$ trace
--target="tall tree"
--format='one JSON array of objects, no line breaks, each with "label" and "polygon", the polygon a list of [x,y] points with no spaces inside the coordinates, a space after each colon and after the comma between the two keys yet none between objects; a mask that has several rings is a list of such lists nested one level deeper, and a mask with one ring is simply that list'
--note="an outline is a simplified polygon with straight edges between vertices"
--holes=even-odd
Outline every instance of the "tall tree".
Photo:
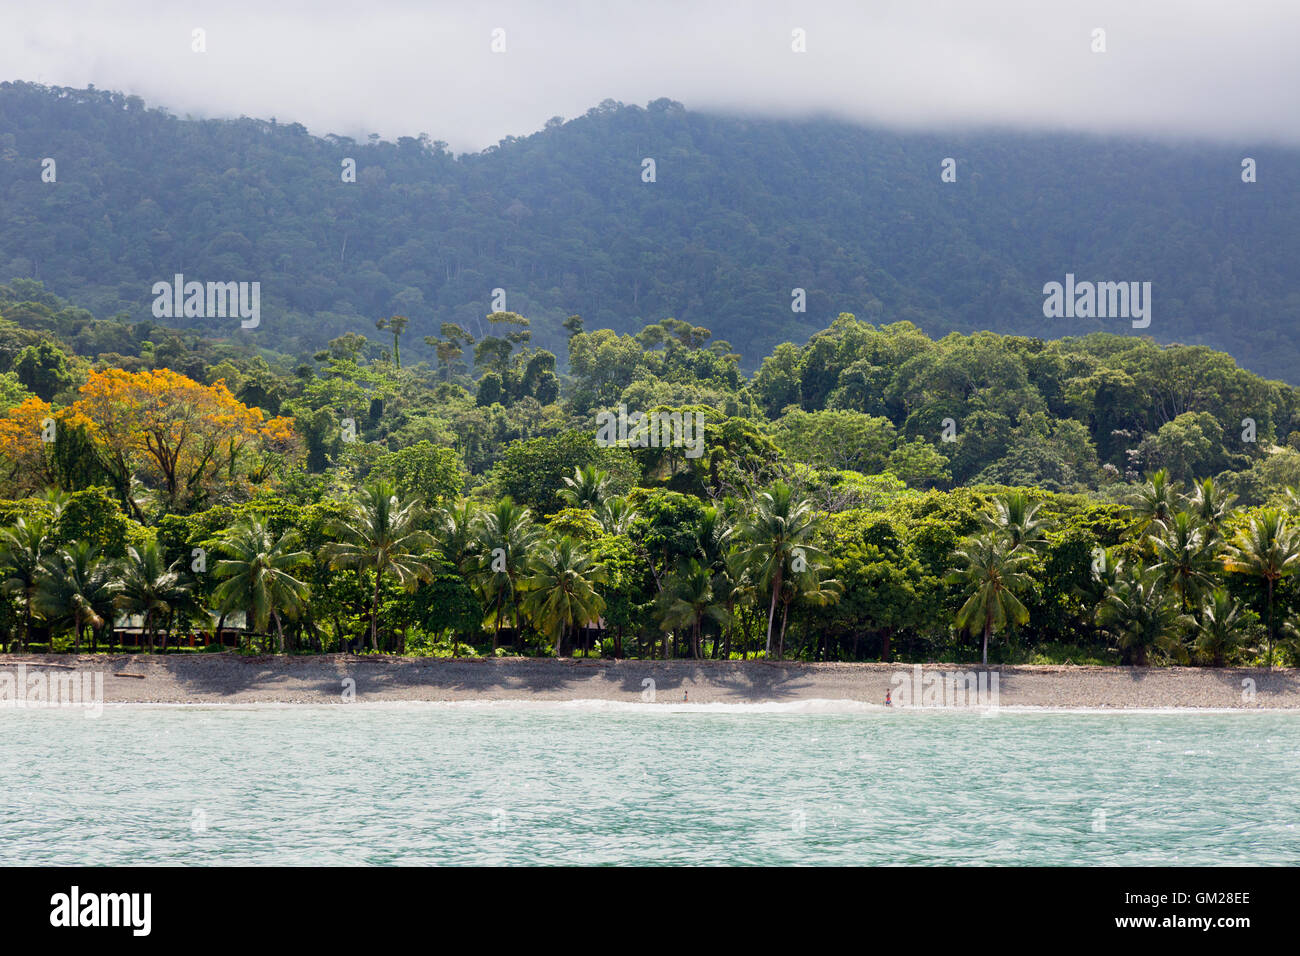
[{"label": "tall tree", "polygon": [[557,658],[564,656],[565,636],[570,628],[584,627],[597,621],[604,610],[605,602],[595,590],[595,585],[605,582],[606,576],[602,568],[572,539],[566,536],[542,546],[534,555],[531,574],[527,580],[524,607],[542,632],[554,635]]},{"label": "tall tree", "polygon": [[349,567],[368,570],[375,574],[370,613],[370,641],[372,650],[378,651],[378,622],[381,588],[384,578],[391,577],[408,590],[413,590],[420,580],[429,580],[433,572],[423,556],[434,546],[434,538],[420,527],[421,507],[418,499],[399,500],[391,484],[381,482],[368,485],[350,502],[346,517],[335,522],[332,527],[341,540],[327,544],[324,551],[325,557],[334,568]]},{"label": "tall tree", "polygon": [[1251,518],[1249,526],[1240,530],[1225,550],[1222,560],[1228,571],[1259,578],[1265,584],[1267,615],[1267,666],[1272,667],[1274,642],[1276,638],[1275,615],[1275,590],[1278,581],[1293,574],[1300,563],[1300,537],[1280,508],[1264,508]]},{"label": "tall tree", "polygon": [[1097,611],[1097,622],[1113,633],[1126,661],[1141,666],[1148,664],[1152,650],[1158,650],[1170,655],[1179,654],[1181,634],[1194,623],[1190,617],[1181,613],[1169,590],[1166,578],[1158,571],[1136,561],[1122,563],[1117,572],[1114,586],[1110,589]]},{"label": "tall tree", "polygon": [[520,584],[528,573],[531,553],[540,536],[540,531],[533,525],[529,509],[516,505],[508,495],[480,514],[474,526],[478,545],[479,562],[476,575],[487,603],[492,607],[494,620],[493,653],[497,649],[506,606],[514,611],[513,619],[516,629],[519,625]]},{"label": "tall tree", "polygon": [[82,636],[87,625],[92,629],[92,638],[107,624],[112,625],[115,597],[121,587],[113,563],[101,559],[100,552],[88,541],[79,541],[58,551],[44,562],[44,573],[39,583],[35,600],[35,607],[52,623],[66,622],[71,626],[74,642],[74,652],[80,653]]},{"label": "tall tree", "polygon": [[1031,583],[1028,567],[1031,559],[1028,551],[1012,544],[1006,537],[993,533],[987,533],[967,539],[954,555],[957,566],[947,580],[962,587],[964,601],[956,616],[957,627],[970,630],[978,626],[982,633],[982,664],[987,666],[989,637],[1009,623],[1025,624],[1030,614],[1018,595],[1028,593]]},{"label": "tall tree", "polygon": [[279,650],[286,650],[281,614],[296,619],[302,612],[309,595],[309,586],[294,575],[295,570],[311,561],[308,552],[292,550],[299,537],[294,529],[276,537],[261,520],[252,519],[235,526],[218,547],[225,557],[214,566],[214,574],[221,582],[212,595],[214,602],[222,615],[242,611],[245,615],[246,627],[252,632],[265,634],[273,621],[276,626]]},{"label": "tall tree", "polygon": [[393,348],[394,364],[396,368],[401,369],[400,352],[400,338],[409,323],[407,316],[395,315],[390,317],[376,320],[376,328],[381,331],[390,331],[393,337]]},{"label": "tall tree", "polygon": [[1202,524],[1192,513],[1180,511],[1161,525],[1152,526],[1159,531],[1149,539],[1157,561],[1151,568],[1165,576],[1180,597],[1183,612],[1188,613],[1204,591],[1214,584],[1212,572],[1215,566],[1215,542],[1207,526]]},{"label": "tall tree", "polygon": [[752,513],[739,529],[737,539],[746,564],[751,568],[754,579],[762,589],[770,592],[765,653],[770,660],[774,652],[773,635],[777,604],[783,584],[790,573],[797,570],[795,564],[819,553],[812,543],[816,527],[816,516],[810,499],[797,496],[793,488],[784,481],[777,481],[771,488],[759,494]]},{"label": "tall tree", "polygon": [[19,642],[19,650],[25,643],[30,644],[32,625],[32,612],[37,589],[44,569],[44,562],[52,546],[50,531],[46,521],[39,517],[27,518],[19,517],[12,526],[0,532],[0,567],[5,577],[0,587],[6,595],[18,597],[23,607],[23,638]]},{"label": "tall tree", "polygon": [[142,615],[142,630],[152,653],[158,621],[171,617],[173,612],[186,606],[190,600],[191,588],[182,576],[183,558],[168,565],[162,550],[156,541],[150,541],[141,547],[128,546],[121,568],[121,581],[117,602],[121,610]]}]

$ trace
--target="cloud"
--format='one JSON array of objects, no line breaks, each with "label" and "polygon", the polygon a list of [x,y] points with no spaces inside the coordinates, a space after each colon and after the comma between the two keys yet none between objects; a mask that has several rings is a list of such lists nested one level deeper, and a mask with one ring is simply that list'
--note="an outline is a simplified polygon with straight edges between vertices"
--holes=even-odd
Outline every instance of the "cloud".
[{"label": "cloud", "polygon": [[[180,115],[211,117],[247,115],[303,123],[315,134],[380,135],[388,139],[425,132],[459,150],[478,150],[509,135],[527,135],[556,115],[574,117],[607,97],[639,105],[666,95],[696,109],[794,117],[828,114],[866,123],[941,128],[988,125],[1146,135],[1300,143],[1300,6],[1281,0],[1158,0],[1084,3],[1065,0],[852,0],[836,2],[677,0],[450,3],[319,0],[308,2],[138,0],[110,5],[73,0],[54,9],[36,3],[0,15],[0,78],[123,90]],[[792,52],[792,33],[805,30],[807,53]],[[205,30],[206,53],[191,51],[194,29]],[[493,30],[504,29],[505,53],[491,52]],[[1095,29],[1105,30],[1106,53],[1092,53]]]}]

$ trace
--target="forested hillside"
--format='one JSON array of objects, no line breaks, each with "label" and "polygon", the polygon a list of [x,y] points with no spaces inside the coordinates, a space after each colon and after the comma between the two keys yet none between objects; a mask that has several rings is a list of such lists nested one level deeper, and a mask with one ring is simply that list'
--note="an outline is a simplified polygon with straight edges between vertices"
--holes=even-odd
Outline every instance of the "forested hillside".
[{"label": "forested hillside", "polygon": [[[561,654],[858,659],[1244,663],[1300,660],[1300,531],[1300,389],[1244,371],[1226,353],[1104,333],[1052,341],[984,332],[933,339],[905,320],[875,325],[845,312],[805,344],[782,342],[747,376],[736,353],[707,328],[668,318],[629,335],[565,320],[567,371],[532,341],[528,318],[509,311],[484,316],[485,336],[444,322],[432,364],[407,354],[411,329],[384,316],[369,335],[339,335],[307,360],[141,322],[97,317],[22,279],[0,290],[0,645],[60,649],[109,645],[221,649],[221,622],[236,614],[242,648],[320,652],[347,648],[434,654]],[[602,434],[601,415],[615,410],[679,423],[658,438]],[[130,633],[112,625],[127,614],[142,622]]]},{"label": "forested hillside", "polygon": [[[907,319],[930,335],[984,329],[1049,338],[1103,331],[1133,334],[1126,320],[1044,319],[1042,286],[1073,272],[1082,280],[1152,282],[1151,337],[1212,346],[1268,377],[1296,380],[1300,295],[1293,276],[1300,208],[1300,153],[1262,145],[1177,145],[995,132],[949,136],[886,132],[827,121],[790,122],[728,118],[692,112],[664,99],[642,108],[606,102],[581,117],[472,155],[452,156],[431,132],[390,143],[311,136],[302,126],[269,120],[191,121],[118,93],[0,83],[0,281],[32,277],[102,318],[122,312],[131,324],[151,318],[152,285],[178,273],[199,281],[259,281],[263,298],[261,326],[244,332],[236,320],[180,319],[203,334],[304,357],[347,332],[372,333],[375,316],[408,316],[407,354],[432,359],[441,323],[453,322],[481,338],[485,314],[500,307],[532,318],[537,343],[564,357],[563,318],[580,313],[589,325],[628,333],[671,316],[727,339],[748,371],[783,340],[801,341],[845,310],[879,325]],[[1241,182],[1242,157],[1258,161],[1258,183]],[[941,161],[956,159],[956,183],[940,182]],[[790,310],[794,288],[807,290],[807,312]],[[341,181],[345,158],[356,159],[356,183]],[[45,158],[56,160],[56,181],[41,181]],[[655,159],[655,182],[641,179],[645,158]]]}]

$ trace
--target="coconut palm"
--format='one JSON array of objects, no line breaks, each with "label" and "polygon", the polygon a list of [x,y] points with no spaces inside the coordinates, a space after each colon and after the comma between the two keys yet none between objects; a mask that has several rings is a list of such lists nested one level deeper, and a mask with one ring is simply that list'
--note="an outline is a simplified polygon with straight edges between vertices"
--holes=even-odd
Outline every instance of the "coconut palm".
[{"label": "coconut palm", "polygon": [[1136,533],[1145,534],[1152,525],[1166,522],[1178,509],[1178,495],[1174,483],[1170,482],[1167,470],[1161,469],[1149,476],[1147,482],[1138,489],[1128,502],[1131,510],[1137,522]]},{"label": "coconut palm", "polygon": [[492,608],[495,625],[493,636],[493,652],[497,649],[506,607],[512,607],[515,626],[519,625],[520,582],[528,574],[530,555],[540,536],[540,531],[532,524],[530,510],[514,503],[507,495],[479,516],[474,525],[479,561],[475,574],[484,596]]},{"label": "coconut palm", "polygon": [[1240,645],[1243,630],[1253,615],[1243,609],[1224,589],[1218,588],[1211,593],[1202,608],[1199,631],[1195,640],[1196,649],[1211,658],[1213,667],[1223,667],[1229,654]]},{"label": "coconut palm", "polygon": [[778,640],[778,657],[783,656],[789,609],[792,603],[810,607],[823,607],[837,602],[843,593],[843,587],[838,580],[821,576],[830,567],[817,558],[809,561],[803,570],[787,577],[782,590],[782,616]]},{"label": "coconut palm", "polygon": [[74,641],[74,652],[80,653],[82,635],[87,624],[96,635],[106,622],[112,624],[115,596],[122,586],[112,563],[101,559],[98,549],[86,541],[79,541],[65,549],[61,549],[43,563],[44,571],[37,588],[35,607],[53,624],[71,624]]},{"label": "coconut palm", "polygon": [[0,532],[0,567],[5,575],[0,588],[7,596],[18,597],[23,607],[23,637],[19,642],[19,650],[31,642],[32,612],[38,584],[43,572],[43,564],[51,549],[50,528],[42,517],[27,518],[19,517],[12,526]]},{"label": "coconut palm", "polygon": [[1181,510],[1163,524],[1152,526],[1158,531],[1149,539],[1157,561],[1150,567],[1163,575],[1179,595],[1183,612],[1187,613],[1203,591],[1215,585],[1214,575],[1216,542],[1208,527],[1192,514]]},{"label": "coconut palm", "polygon": [[1192,494],[1186,499],[1188,508],[1197,519],[1210,530],[1212,536],[1217,538],[1224,521],[1232,514],[1236,496],[1221,489],[1212,478],[1207,478],[1195,483]]},{"label": "coconut palm", "polygon": [[661,621],[665,629],[686,629],[690,636],[691,657],[701,658],[701,648],[703,621],[707,617],[725,625],[731,621],[731,615],[724,603],[715,600],[714,583],[708,567],[691,558],[670,576],[662,596],[663,606]]},{"label": "coconut palm", "polygon": [[161,549],[155,541],[150,541],[142,547],[129,546],[120,568],[120,588],[116,600],[117,606],[128,613],[142,615],[142,634],[148,639],[150,652],[154,650],[155,629],[158,622],[170,616],[174,611],[187,607],[191,600],[191,588],[182,575],[183,558],[168,565]]},{"label": "coconut palm", "polygon": [[212,571],[221,582],[213,593],[214,604],[223,615],[240,611],[244,612],[246,625],[253,633],[267,633],[272,621],[276,627],[279,649],[284,651],[283,615],[295,620],[302,611],[309,594],[309,586],[294,576],[293,571],[311,561],[308,552],[292,550],[297,541],[297,532],[292,530],[276,537],[261,520],[251,519],[235,526],[218,547],[226,557],[216,563]]},{"label": "coconut palm", "polygon": [[462,576],[468,576],[478,565],[477,521],[478,514],[473,504],[465,500],[458,504],[445,506],[434,509],[430,516],[437,551],[444,560],[453,565]]},{"label": "coconut palm", "polygon": [[1276,508],[1263,508],[1251,519],[1249,526],[1239,530],[1222,557],[1223,565],[1231,572],[1246,574],[1260,579],[1265,582],[1267,615],[1267,666],[1272,666],[1274,644],[1277,632],[1275,626],[1275,590],[1277,582],[1293,573],[1300,564],[1300,537],[1281,510]]},{"label": "coconut palm", "polygon": [[986,667],[989,638],[1008,623],[1025,624],[1030,616],[1019,595],[1029,591],[1031,583],[1028,567],[1032,558],[1028,550],[1014,545],[1002,534],[984,533],[967,539],[954,553],[956,568],[947,577],[948,582],[960,586],[965,599],[956,616],[957,627],[970,631],[977,627],[982,631],[982,662]]},{"label": "coconut palm", "polygon": [[391,484],[381,482],[365,486],[350,504],[347,517],[333,523],[333,531],[342,539],[325,545],[324,556],[334,568],[351,567],[373,571],[374,579],[370,617],[370,641],[372,650],[378,651],[378,616],[381,586],[385,577],[393,576],[402,587],[413,590],[419,581],[431,579],[432,571],[422,556],[434,546],[434,538],[419,527],[420,509],[418,499],[399,500]]},{"label": "coconut palm", "polygon": [[610,474],[592,465],[580,467],[575,466],[573,478],[564,477],[563,481],[566,487],[559,489],[556,494],[570,507],[597,510],[609,495]]},{"label": "coconut palm", "polygon": [[627,535],[637,515],[636,509],[622,496],[611,496],[603,501],[595,511],[596,518],[604,532],[611,535]]},{"label": "coconut palm", "polygon": [[548,542],[535,551],[531,564],[531,573],[524,583],[525,595],[523,606],[542,632],[555,635],[557,656],[563,656],[565,635],[570,627],[586,626],[599,620],[606,604],[593,586],[607,581],[603,569],[567,535],[554,542]]},{"label": "coconut palm", "polygon": [[758,496],[752,513],[736,532],[744,563],[751,569],[754,582],[771,595],[769,604],[765,653],[770,660],[775,650],[773,635],[777,604],[786,578],[789,574],[793,563],[802,555],[820,555],[811,543],[816,528],[816,517],[811,500],[797,496],[789,484],[779,481]]},{"label": "coconut palm", "polygon": [[1109,630],[1115,637],[1125,660],[1140,666],[1148,663],[1152,651],[1159,651],[1175,657],[1179,652],[1181,635],[1194,622],[1180,611],[1169,589],[1165,576],[1138,561],[1131,564],[1124,562],[1117,572],[1115,585],[1107,594],[1097,612],[1098,623]]},{"label": "coconut palm", "polygon": [[1022,491],[1012,491],[993,500],[991,511],[980,516],[981,522],[987,531],[999,534],[1005,537],[1013,547],[1021,547],[1031,550],[1038,550],[1045,542],[1043,535],[1047,526],[1045,521],[1037,517],[1042,503],[1030,501],[1027,494]]}]

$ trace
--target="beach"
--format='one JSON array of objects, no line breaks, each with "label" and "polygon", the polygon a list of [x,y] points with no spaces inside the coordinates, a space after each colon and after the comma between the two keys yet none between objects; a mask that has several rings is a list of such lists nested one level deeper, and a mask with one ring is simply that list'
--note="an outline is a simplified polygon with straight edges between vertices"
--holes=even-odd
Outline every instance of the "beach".
[{"label": "beach", "polygon": [[506,658],[486,659],[409,658],[338,655],[288,657],[215,655],[6,655],[0,659],[0,675],[24,667],[26,675],[101,672],[104,703],[229,704],[293,704],[508,701],[537,702],[594,701],[669,704],[759,704],[843,701],[880,705],[890,690],[895,705],[945,705],[941,690],[929,691],[968,677],[972,702],[977,685],[985,690],[979,701],[1005,707],[1153,709],[1179,708],[1224,709],[1300,708],[1300,673],[1297,669],[1061,666],[995,666],[986,670],[971,664],[815,663]]}]

